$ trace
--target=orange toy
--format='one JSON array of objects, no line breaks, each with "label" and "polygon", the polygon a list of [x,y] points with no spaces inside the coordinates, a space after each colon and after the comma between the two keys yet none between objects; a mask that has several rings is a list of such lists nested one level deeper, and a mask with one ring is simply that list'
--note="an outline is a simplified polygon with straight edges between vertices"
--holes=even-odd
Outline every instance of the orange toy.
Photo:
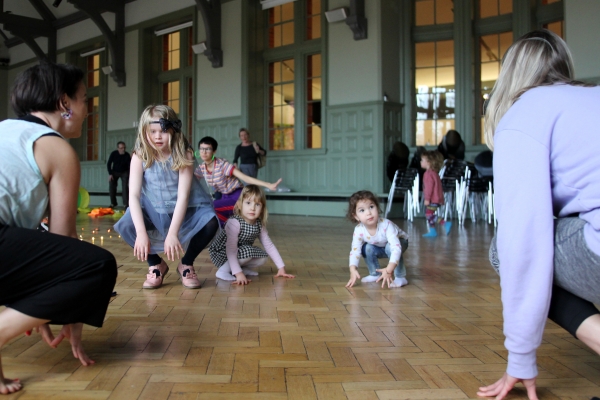
[{"label": "orange toy", "polygon": [[100,217],[106,215],[110,215],[114,214],[114,212],[112,208],[95,208],[91,210],[91,212],[87,214],[92,217]]}]

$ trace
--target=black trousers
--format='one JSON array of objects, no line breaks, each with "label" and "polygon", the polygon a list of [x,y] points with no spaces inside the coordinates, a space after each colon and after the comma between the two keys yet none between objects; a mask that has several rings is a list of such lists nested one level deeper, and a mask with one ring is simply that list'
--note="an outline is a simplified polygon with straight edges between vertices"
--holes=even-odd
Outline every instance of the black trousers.
[{"label": "black trousers", "polygon": [[112,172],[113,179],[109,181],[109,190],[111,205],[118,205],[116,197],[118,181],[119,177],[121,179],[122,189],[122,198],[123,206],[128,206],[129,196],[128,186],[129,180],[129,172],[121,172],[123,173],[116,172]]},{"label": "black trousers", "polygon": [[98,327],[102,326],[108,305],[117,278],[117,266],[114,256],[109,252],[97,246],[77,239],[35,230],[0,225],[0,253],[2,257],[0,263],[0,304],[16,310],[32,317],[49,320],[55,324],[83,323]]}]

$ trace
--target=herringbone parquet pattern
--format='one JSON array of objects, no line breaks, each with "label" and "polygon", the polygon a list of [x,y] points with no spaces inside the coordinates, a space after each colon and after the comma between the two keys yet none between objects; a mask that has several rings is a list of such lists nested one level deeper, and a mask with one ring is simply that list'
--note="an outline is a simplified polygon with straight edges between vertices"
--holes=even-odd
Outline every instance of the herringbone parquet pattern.
[{"label": "herringbone parquet pattern", "polygon": [[[109,230],[114,222],[110,217],[92,220],[82,215],[78,222],[84,240],[90,240],[92,228],[98,228],[93,241],[113,251],[120,266],[115,298],[111,303],[103,329],[86,328],[84,339],[86,349],[98,364],[84,368],[71,356],[68,342],[52,350],[40,341],[39,335],[23,336],[11,342],[2,353],[5,371],[8,377],[21,377],[26,389],[5,399],[151,399],[155,400],[222,399],[461,399],[476,398],[477,387],[494,382],[506,368],[498,278],[487,262],[487,251],[494,229],[483,222],[471,223],[435,240],[423,240],[424,220],[396,222],[412,236],[406,255],[409,285],[400,289],[381,289],[376,283],[360,284],[349,290],[344,287],[348,279],[348,256],[353,226],[342,219],[272,216],[268,229],[285,262],[287,272],[298,275],[295,280],[274,279],[275,267],[269,260],[249,286],[239,287],[214,279],[215,270],[205,250],[194,263],[204,284],[201,290],[183,289],[174,272],[168,273],[165,286],[155,291],[140,289],[148,268],[133,258],[131,249]],[[540,399],[585,399],[600,394],[600,358],[560,328],[549,322],[538,354]],[[509,399],[527,399],[523,390],[514,392]],[[367,270],[361,263],[361,274]]]}]

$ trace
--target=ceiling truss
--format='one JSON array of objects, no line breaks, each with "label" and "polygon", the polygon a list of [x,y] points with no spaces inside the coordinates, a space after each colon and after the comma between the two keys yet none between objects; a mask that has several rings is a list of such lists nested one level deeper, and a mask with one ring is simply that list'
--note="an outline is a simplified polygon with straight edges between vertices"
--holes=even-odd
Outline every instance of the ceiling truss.
[{"label": "ceiling truss", "polygon": [[223,66],[223,54],[221,44],[221,0],[196,0],[197,7],[201,13],[205,25],[206,41],[206,49],[203,54],[211,61],[213,68],[218,68]]},{"label": "ceiling truss", "polygon": [[[125,66],[125,14],[125,4],[136,0],[66,0],[79,11],[66,17],[57,19],[51,11],[42,0],[28,0],[43,19],[27,17],[13,14],[3,10],[3,1],[0,0],[0,21],[6,30],[15,37],[4,41],[9,48],[24,42],[32,50],[38,59],[44,59],[56,62],[57,30],[89,18],[93,21],[100,30],[106,41],[111,57],[111,71],[110,75],[119,86],[125,86],[126,81]],[[204,21],[206,37],[206,49],[203,53],[210,61],[214,68],[223,67],[223,54],[221,42],[221,0],[195,0],[197,8],[200,12]],[[111,12],[115,14],[115,32],[112,31],[102,16],[103,12]],[[38,37],[45,37],[49,40],[46,54],[34,39]],[[363,19],[364,17],[364,0],[360,0],[363,5]],[[2,37],[7,37],[2,31]]]}]

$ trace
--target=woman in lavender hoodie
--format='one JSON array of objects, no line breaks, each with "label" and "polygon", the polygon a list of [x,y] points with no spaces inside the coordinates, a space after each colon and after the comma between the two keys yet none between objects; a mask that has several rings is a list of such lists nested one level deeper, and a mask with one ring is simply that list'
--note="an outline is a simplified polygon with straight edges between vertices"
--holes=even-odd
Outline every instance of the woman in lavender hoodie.
[{"label": "woman in lavender hoodie", "polygon": [[494,150],[494,177],[498,232],[490,250],[490,258],[501,279],[505,342],[508,353],[508,367],[503,377],[494,384],[479,389],[478,395],[504,398],[517,382],[522,381],[530,399],[537,399],[535,381],[537,375],[536,350],[541,342],[546,319],[550,318],[600,354],[600,315],[592,303],[600,304],[600,136],[598,125],[600,110],[600,88],[573,80],[573,65],[569,50],[562,39],[550,31],[541,30],[526,34],[511,46],[504,57],[500,74],[492,92],[486,111],[485,131],[488,146]]}]

